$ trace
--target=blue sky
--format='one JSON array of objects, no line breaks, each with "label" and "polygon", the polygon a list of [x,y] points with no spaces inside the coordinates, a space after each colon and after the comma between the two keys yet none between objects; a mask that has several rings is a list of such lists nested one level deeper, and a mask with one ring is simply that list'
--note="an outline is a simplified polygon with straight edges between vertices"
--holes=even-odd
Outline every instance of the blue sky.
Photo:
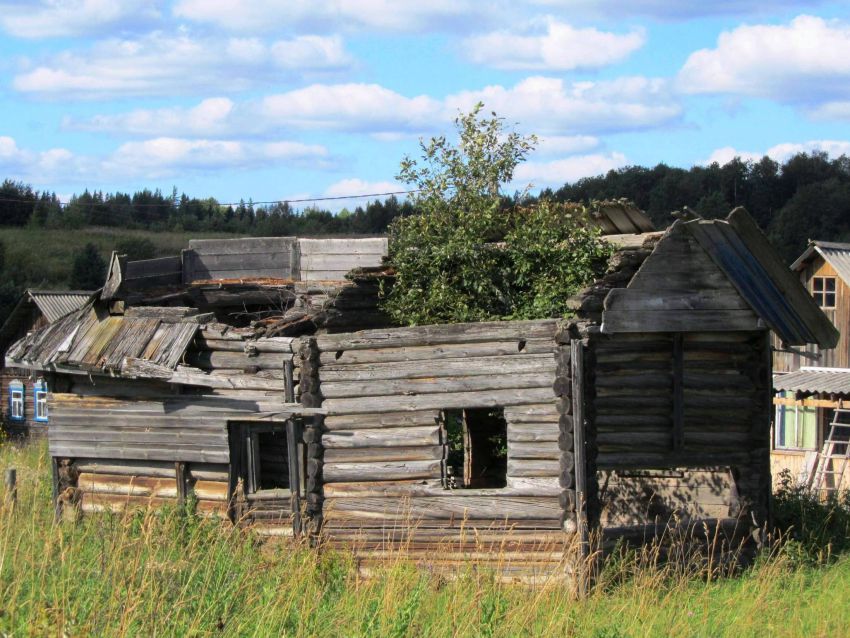
[{"label": "blue sky", "polygon": [[[66,196],[86,189],[133,191],[145,187],[178,190],[223,201],[299,199],[404,190],[394,179],[402,155],[417,155],[419,138],[453,133],[452,118],[481,100],[521,132],[539,135],[539,148],[517,171],[515,186],[552,187],[622,166],[664,163],[681,166],[769,155],[780,161],[799,151],[823,150],[835,156],[850,152],[850,9],[846,2],[775,0],[725,0],[682,2],[659,0],[431,0],[427,3],[401,0],[174,0],[0,0],[0,174]],[[356,198],[333,206],[357,205]]]}]

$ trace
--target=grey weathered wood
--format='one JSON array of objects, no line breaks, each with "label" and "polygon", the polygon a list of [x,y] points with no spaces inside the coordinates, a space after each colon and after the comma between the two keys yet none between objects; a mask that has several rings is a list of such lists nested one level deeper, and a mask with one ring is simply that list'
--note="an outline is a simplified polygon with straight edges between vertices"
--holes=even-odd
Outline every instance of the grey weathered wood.
[{"label": "grey weathered wood", "polygon": [[326,399],[321,406],[331,414],[344,414],[394,412],[409,410],[446,409],[488,407],[499,407],[507,405],[520,405],[526,403],[532,404],[554,398],[551,387],[514,390],[497,390],[415,395],[409,396],[388,396],[357,398]]},{"label": "grey weathered wood", "polygon": [[174,463],[163,461],[130,461],[78,458],[75,461],[75,467],[81,472],[97,474],[105,474],[135,476],[147,476],[163,478],[174,478]]},{"label": "grey weathered wood", "polygon": [[371,463],[324,463],[322,470],[325,482],[375,481],[394,480],[440,478],[442,474],[442,461],[436,460],[427,461],[402,461]]},{"label": "grey weathered wood", "polygon": [[404,498],[453,495],[467,493],[482,496],[509,497],[534,496],[558,496],[562,490],[556,477],[533,477],[529,478],[507,477],[507,486],[503,488],[450,491],[444,488],[441,481],[437,479],[403,480],[366,482],[332,483],[323,486],[325,497],[344,497],[355,496]]},{"label": "grey weathered wood", "polygon": [[660,289],[652,290],[637,290],[626,288],[614,289],[610,291],[605,300],[604,309],[651,311],[727,310],[752,310],[749,305],[734,289],[722,291],[714,290],[702,290],[691,288],[679,290]]},{"label": "grey weathered wood", "polygon": [[353,463],[399,461],[417,461],[440,460],[444,457],[444,449],[442,445],[433,446],[414,446],[375,447],[339,448],[325,449],[324,454],[324,463]]},{"label": "grey weathered wood", "polygon": [[322,394],[327,399],[377,396],[393,394],[403,395],[414,394],[450,393],[476,391],[531,388],[551,388],[552,376],[546,370],[543,374],[536,372],[506,375],[497,374],[468,377],[436,377],[417,379],[384,380],[379,382],[354,381],[350,382],[322,382]]},{"label": "grey weathered wood", "polygon": [[722,331],[760,330],[764,328],[760,319],[750,310],[671,310],[667,311],[645,310],[608,310],[603,313],[603,332],[608,333],[631,332],[676,332],[705,330]]},{"label": "grey weathered wood", "polygon": [[425,410],[420,411],[352,414],[328,415],[324,420],[324,428],[330,431],[341,430],[364,429],[424,425],[431,425],[437,422],[440,414],[440,410]]},{"label": "grey weathered wood", "polygon": [[186,361],[191,365],[205,370],[219,368],[239,368],[282,369],[283,363],[283,355],[276,353],[264,353],[254,356],[250,356],[244,353],[208,351],[200,351],[187,354]]},{"label": "grey weathered wood", "polygon": [[507,467],[507,476],[510,478],[514,477],[518,478],[523,477],[557,477],[560,472],[560,464],[558,460],[518,459],[509,459]]},{"label": "grey weathered wood", "polygon": [[85,445],[79,444],[70,444],[49,443],[49,451],[52,456],[73,458],[77,456],[91,458],[130,460],[152,460],[175,461],[182,460],[190,462],[224,463],[229,461],[229,452],[227,448],[215,448],[203,449],[193,444],[185,445],[172,445],[167,448],[160,445],[152,446],[145,444],[138,445],[125,443],[120,446],[101,445],[94,443]]},{"label": "grey weathered wood", "polygon": [[212,388],[256,390],[284,391],[286,387],[285,381],[265,378],[252,374],[241,373],[237,374],[221,375],[207,372],[199,369],[182,366],[178,366],[168,379],[169,382],[184,385],[199,386]]},{"label": "grey weathered wood", "polygon": [[525,442],[509,441],[508,448],[508,456],[509,460],[525,459],[558,460],[561,454],[557,441],[535,442]]},{"label": "grey weathered wood", "polygon": [[[579,539],[579,554],[582,565],[586,563],[589,553],[589,533],[587,515],[587,466],[585,444],[585,411],[584,364],[584,347],[581,341],[575,340],[570,343],[571,353],[571,374],[573,381],[572,403],[573,415],[573,444],[575,499],[575,521]],[[579,577],[580,591],[584,587],[585,577]]]},{"label": "grey weathered wood", "polygon": [[336,365],[332,364],[323,365],[319,371],[323,383],[349,381],[412,379],[427,377],[454,377],[538,372],[554,377],[555,363],[551,356],[547,354],[540,355],[476,357],[467,359],[442,359],[430,361],[373,363]]},{"label": "grey weathered wood", "polygon": [[513,520],[559,518],[560,510],[557,497],[510,497],[463,495],[461,491],[455,491],[452,495],[416,498],[406,502],[393,498],[364,498],[356,497],[327,499],[325,503],[328,516],[355,518],[363,516],[369,518],[381,517],[387,520],[448,519],[470,519]]},{"label": "grey weathered wood", "polygon": [[326,449],[339,448],[409,446],[432,445],[440,444],[440,425],[434,424],[427,426],[412,427],[384,428],[334,431],[322,435],[322,444]]},{"label": "grey weathered wood", "polygon": [[320,359],[321,364],[371,363],[397,361],[413,361],[502,356],[521,356],[537,354],[553,354],[555,347],[554,341],[549,339],[530,339],[526,341],[519,340],[474,343],[455,343],[440,345],[393,347],[357,350],[351,349],[322,352]]},{"label": "grey weathered wood", "polygon": [[560,431],[558,422],[534,423],[517,423],[512,421],[507,424],[507,439],[509,443],[522,442],[535,442],[558,441]]},{"label": "grey weathered wood", "polygon": [[448,344],[466,344],[501,341],[513,341],[537,339],[553,339],[556,324],[554,320],[533,321],[487,322],[460,324],[450,324],[404,328],[394,328],[390,330],[370,330],[352,334],[319,336],[317,340],[319,348],[322,352],[367,349],[409,347]]},{"label": "grey weathered wood", "polygon": [[685,443],[684,436],[684,405],[685,401],[684,378],[684,353],[683,338],[680,332],[673,337],[673,356],[672,360],[673,392],[673,411],[672,418],[673,422],[672,443],[673,449],[678,451],[682,449]]}]

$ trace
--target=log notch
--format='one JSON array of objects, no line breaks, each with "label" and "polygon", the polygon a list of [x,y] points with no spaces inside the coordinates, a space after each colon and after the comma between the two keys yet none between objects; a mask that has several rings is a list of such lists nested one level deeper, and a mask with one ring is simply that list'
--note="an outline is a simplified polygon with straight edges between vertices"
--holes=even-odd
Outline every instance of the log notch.
[{"label": "log notch", "polygon": [[[324,417],[317,415],[306,419],[303,436],[306,447],[306,460],[307,478],[305,484],[306,518],[303,522],[309,534],[314,535],[320,531],[323,518],[322,512],[324,499],[322,487],[323,479],[324,452],[321,440]],[[319,351],[315,337],[301,338],[298,357],[300,371],[299,380],[300,400],[303,407],[314,408],[321,407],[322,401],[319,376]]]},{"label": "log notch", "polygon": [[571,343],[572,337],[568,326],[559,326],[555,336],[557,347],[555,355],[556,363],[556,376],[553,388],[558,400],[557,408],[559,415],[559,434],[558,441],[560,452],[560,460],[559,485],[561,489],[560,501],[563,509],[561,522],[564,531],[573,533],[578,530],[578,522],[576,518],[576,468],[574,460],[573,376],[571,365]]}]

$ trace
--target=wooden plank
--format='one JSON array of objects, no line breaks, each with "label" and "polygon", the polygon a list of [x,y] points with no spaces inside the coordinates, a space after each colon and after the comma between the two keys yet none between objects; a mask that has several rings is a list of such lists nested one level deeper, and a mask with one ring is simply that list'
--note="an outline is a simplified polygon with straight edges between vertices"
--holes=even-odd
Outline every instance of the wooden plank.
[{"label": "wooden plank", "polygon": [[352,463],[399,461],[418,461],[441,460],[445,453],[444,446],[440,445],[432,446],[409,446],[341,448],[326,449],[324,453],[324,463]]},{"label": "wooden plank", "polygon": [[[129,496],[148,496],[177,499],[178,495],[178,488],[174,475],[169,479],[140,476],[80,473],[78,480],[78,487],[85,493],[111,494]],[[174,469],[172,464],[172,474]]]},{"label": "wooden plank", "polygon": [[607,294],[604,304],[604,309],[615,309],[620,311],[633,310],[664,311],[719,310],[752,310],[749,305],[735,290],[699,290],[691,287],[684,289],[673,289],[637,290],[628,288],[614,289]]},{"label": "wooden plank", "polygon": [[440,410],[427,410],[421,411],[353,414],[329,415],[324,419],[324,428],[328,431],[377,428],[424,425],[431,425],[437,422],[440,417]]},{"label": "wooden plank", "polygon": [[205,370],[220,368],[235,368],[282,369],[285,355],[277,353],[263,353],[252,356],[244,353],[216,351],[198,351],[187,353],[186,362],[190,365]]},{"label": "wooden plank", "polygon": [[358,254],[372,254],[387,255],[388,239],[384,237],[374,237],[372,238],[351,238],[317,239],[298,238],[297,243],[302,257],[311,255],[324,254],[337,254],[341,255]]},{"label": "wooden plank", "polygon": [[334,431],[322,435],[322,444],[325,449],[368,447],[420,446],[435,445],[440,444],[440,425],[433,424],[428,426],[366,429]]},{"label": "wooden plank", "polygon": [[557,442],[560,434],[560,428],[558,422],[532,423],[518,423],[511,421],[507,423],[507,439],[510,444],[524,442]]},{"label": "wooden plank", "polygon": [[98,459],[75,458],[74,465],[81,473],[132,476],[144,476],[162,478],[172,478],[174,471],[173,463],[150,461],[145,462],[139,461],[106,460]]},{"label": "wooden plank", "polygon": [[676,333],[673,338],[673,358],[672,362],[673,390],[673,412],[672,417],[673,421],[672,444],[674,450],[681,450],[684,445],[684,403],[685,399],[684,392],[684,354],[683,339],[681,333]]},{"label": "wooden plank", "polygon": [[705,330],[716,331],[764,330],[760,319],[751,310],[605,310],[603,314],[603,333],[636,332],[679,332]]},{"label": "wooden plank", "polygon": [[545,477],[555,477],[559,476],[561,470],[559,460],[521,459],[509,459],[507,467],[507,477],[512,478]]},{"label": "wooden plank", "polygon": [[554,377],[555,361],[549,353],[540,355],[512,356],[498,356],[452,359],[440,359],[431,361],[348,364],[337,365],[329,364],[320,366],[320,377],[323,384],[331,382],[377,380],[394,379],[414,379],[426,377],[454,377],[539,372]]},{"label": "wooden plank", "polygon": [[325,463],[322,468],[324,480],[328,483],[337,482],[361,481],[366,482],[372,481],[401,480],[441,478],[442,474],[442,461],[398,461],[374,463]]},{"label": "wooden plank", "polygon": [[377,349],[351,350],[341,350],[321,352],[320,361],[322,365],[357,363],[397,362],[451,359],[467,359],[475,357],[514,356],[522,357],[526,355],[543,354],[553,355],[555,350],[554,341],[549,339],[531,339],[526,341],[520,340],[498,341],[474,343],[462,343],[422,346],[389,347]]},{"label": "wooden plank", "polygon": [[325,516],[329,518],[372,518],[384,520],[453,519],[491,519],[495,520],[558,519],[562,515],[557,497],[511,497],[463,495],[456,492],[449,496],[443,496],[416,498],[403,502],[393,498],[330,498],[325,501]]},{"label": "wooden plank", "polygon": [[524,459],[559,460],[561,453],[557,441],[533,442],[527,442],[509,441],[508,446],[508,458],[513,460]]},{"label": "wooden plank", "polygon": [[477,391],[532,388],[552,388],[554,365],[543,374],[539,372],[506,375],[494,374],[469,377],[465,376],[455,377],[436,377],[413,379],[388,379],[373,383],[360,381],[346,382],[322,382],[321,391],[326,400],[344,398],[376,396],[394,394],[440,394]]},{"label": "wooden plank", "polygon": [[[437,479],[363,482],[357,481],[346,483],[330,483],[322,486],[325,497],[353,497],[360,496],[406,498],[424,496],[443,496],[457,494],[466,490],[450,491],[443,487],[441,481]],[[473,490],[476,495],[502,496],[557,496],[564,490],[559,485],[556,477],[530,478],[509,477],[505,488]]]},{"label": "wooden plank", "polygon": [[534,404],[555,398],[551,387],[540,388],[459,392],[440,394],[429,394],[405,396],[383,396],[359,398],[326,399],[321,405],[330,414],[347,414],[393,412],[412,410],[469,408],[488,407],[499,407],[510,405]]},{"label": "wooden plank", "polygon": [[50,455],[58,457],[83,457],[91,459],[125,460],[148,461],[148,460],[173,462],[178,461],[216,463],[224,463],[229,462],[229,452],[228,448],[211,447],[204,449],[193,444],[189,445],[150,446],[145,444],[136,444],[124,443],[119,446],[95,443],[66,443],[50,442],[49,447]]},{"label": "wooden plank", "polygon": [[318,335],[317,340],[320,351],[325,352],[345,350],[410,347],[433,345],[462,344],[503,341],[513,341],[537,339],[554,339],[556,320],[533,320],[532,321],[486,322],[459,324],[446,324],[405,328],[393,328],[389,330],[369,330],[351,334],[331,335]]}]

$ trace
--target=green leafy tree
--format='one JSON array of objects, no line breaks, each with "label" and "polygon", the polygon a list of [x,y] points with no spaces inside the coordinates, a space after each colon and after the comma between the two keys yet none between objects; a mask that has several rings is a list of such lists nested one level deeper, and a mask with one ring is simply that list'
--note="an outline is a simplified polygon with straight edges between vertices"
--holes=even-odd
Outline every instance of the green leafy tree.
[{"label": "green leafy tree", "polygon": [[96,246],[92,243],[87,243],[83,249],[74,258],[70,280],[70,285],[73,289],[84,290],[94,290],[103,286],[106,273],[107,265],[105,261],[100,255]]},{"label": "green leafy tree", "polygon": [[385,309],[400,323],[415,324],[558,316],[567,313],[566,299],[580,287],[592,280],[604,264],[610,249],[598,239],[598,233],[587,224],[586,209],[572,205],[543,201],[520,207],[503,197],[500,188],[512,180],[515,169],[535,146],[537,138],[506,130],[503,118],[482,116],[482,104],[455,119],[460,141],[454,146],[443,136],[420,142],[421,159],[403,158],[398,179],[416,188],[411,202],[416,213],[395,218],[389,228],[389,255],[396,272],[396,281],[385,302]]}]

